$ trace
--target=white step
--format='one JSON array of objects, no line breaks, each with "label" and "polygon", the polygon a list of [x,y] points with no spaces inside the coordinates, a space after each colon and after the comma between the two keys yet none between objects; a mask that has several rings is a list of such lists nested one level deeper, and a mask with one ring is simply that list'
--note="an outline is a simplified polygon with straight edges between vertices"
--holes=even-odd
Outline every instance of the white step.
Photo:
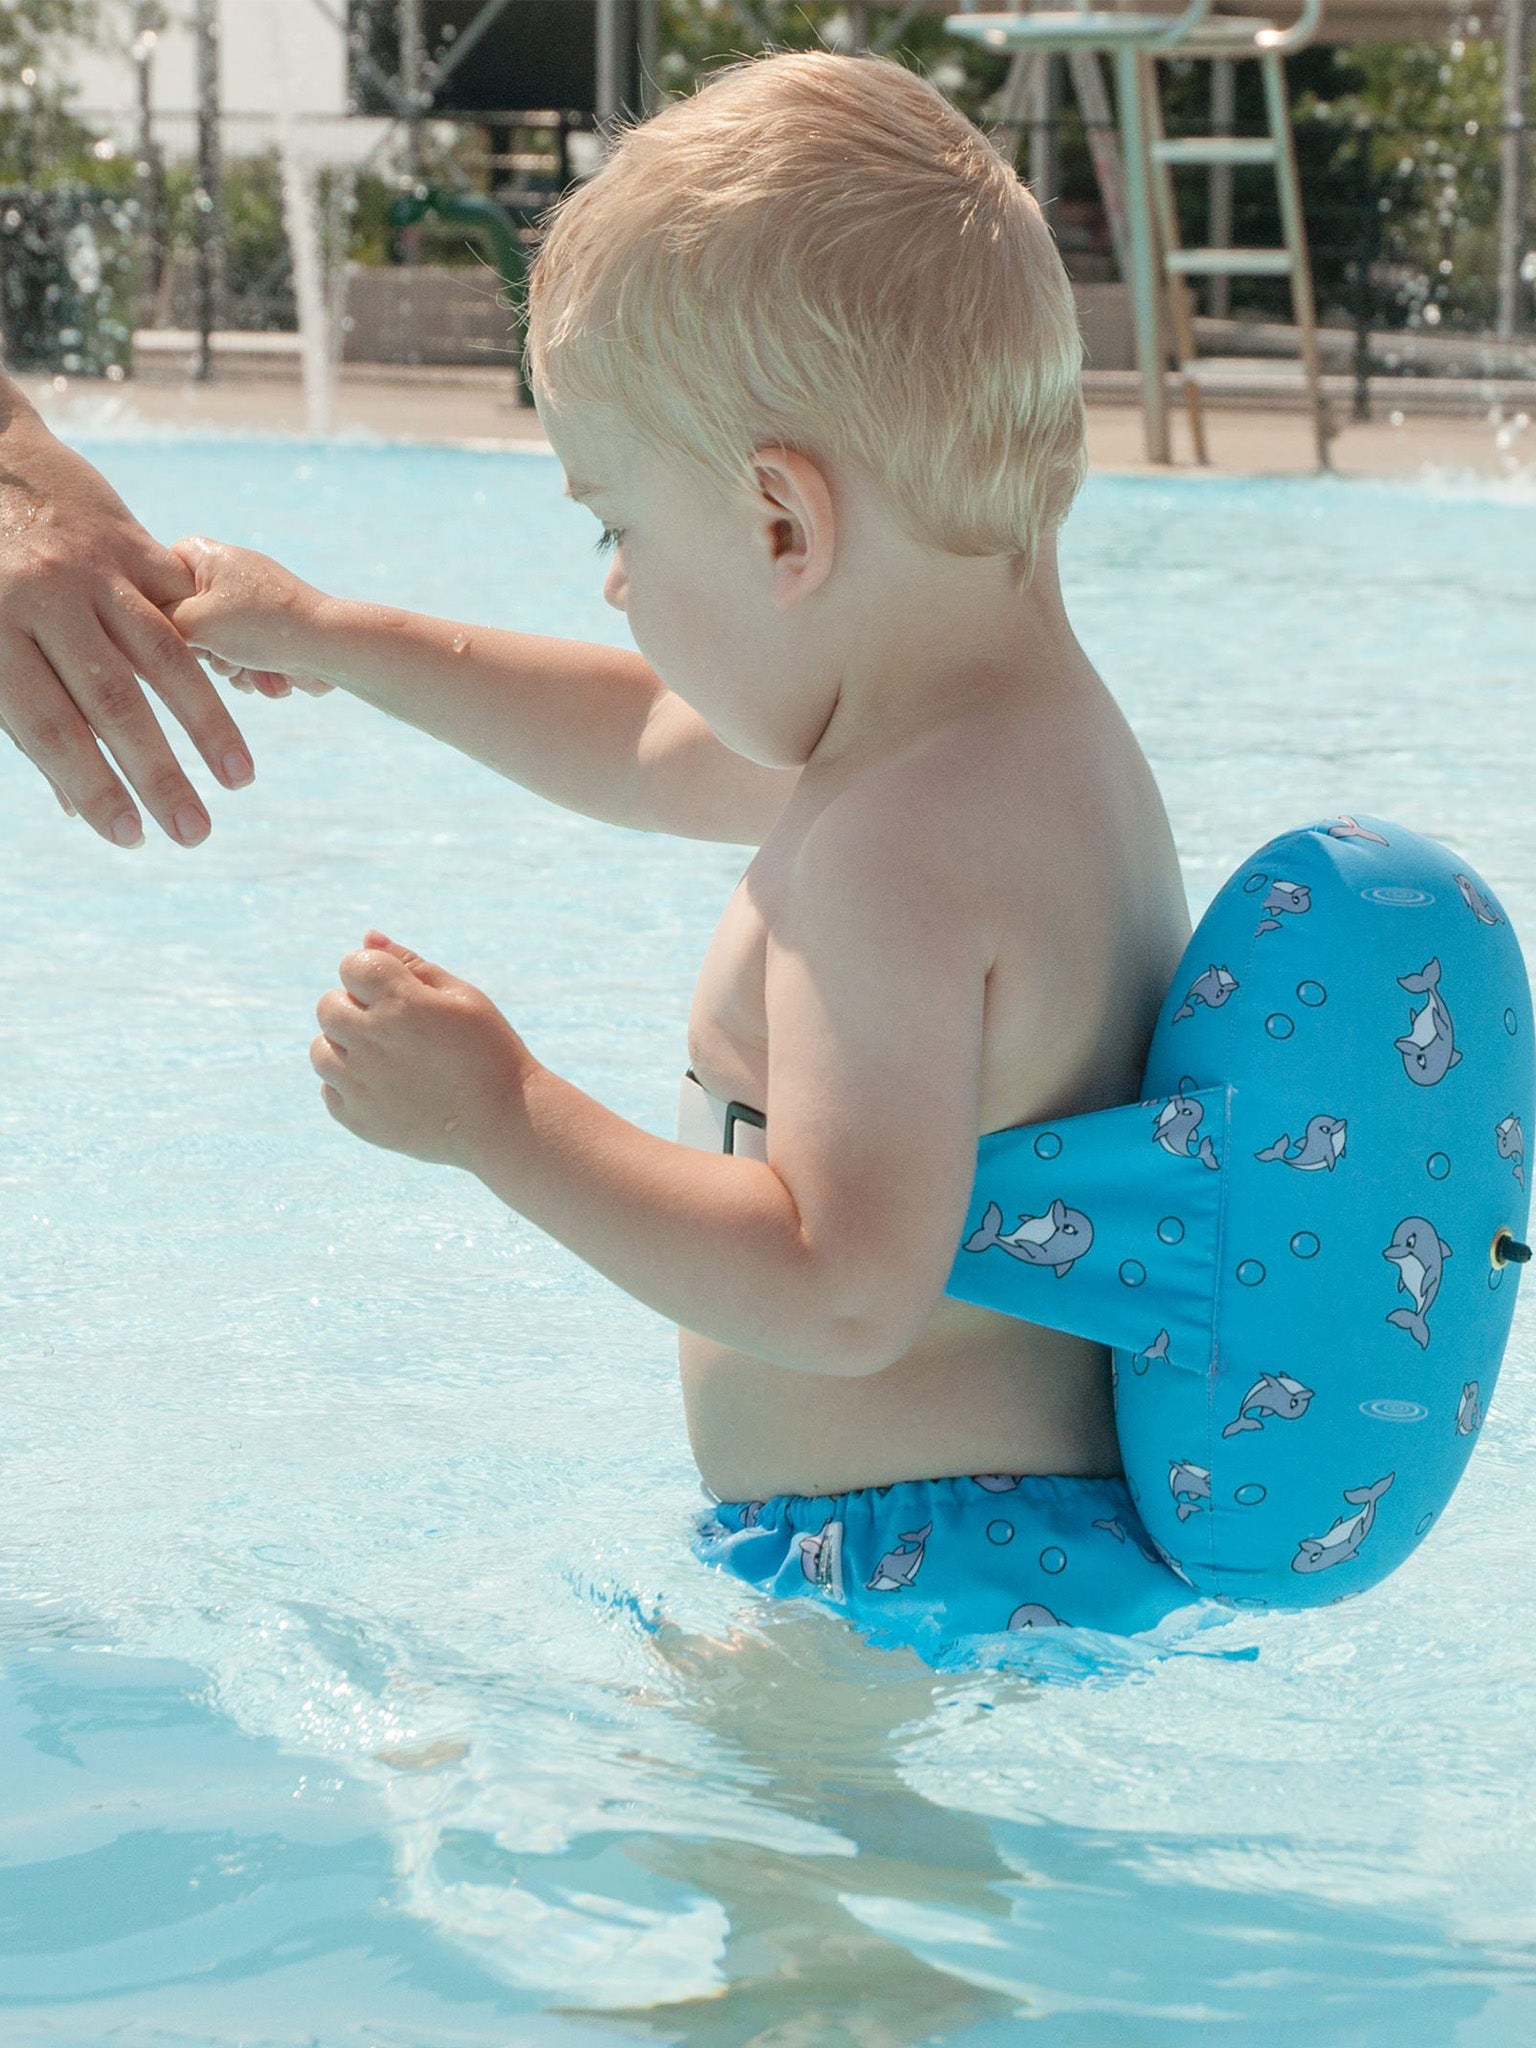
[{"label": "white step", "polygon": [[1220,166],[1270,165],[1278,161],[1278,148],[1273,138],[1189,137],[1153,142],[1151,153],[1155,161],[1171,165]]},{"label": "white step", "polygon": [[1291,254],[1285,249],[1238,249],[1182,249],[1168,252],[1165,258],[1166,269],[1171,274],[1187,276],[1232,276],[1289,275],[1292,268]]}]

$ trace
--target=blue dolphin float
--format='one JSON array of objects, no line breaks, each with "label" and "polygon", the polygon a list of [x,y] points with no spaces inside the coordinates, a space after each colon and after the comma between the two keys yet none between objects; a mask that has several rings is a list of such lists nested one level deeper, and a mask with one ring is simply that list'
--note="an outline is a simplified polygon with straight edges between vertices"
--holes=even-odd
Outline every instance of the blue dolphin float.
[{"label": "blue dolphin float", "polygon": [[1410,1555],[1449,1501],[1482,1426],[1506,1346],[1527,1239],[1526,1137],[1536,1120],[1531,994],[1519,943],[1492,889],[1439,843],[1382,819],[1343,817],[1287,832],[1258,850],[1225,884],[1194,933],[1155,1026],[1139,1102],[985,1136],[949,1294],[1112,1347],[1116,1425],[1129,1489],[1155,1548],[1198,1592],[1239,1605],[1297,1607],[1330,1603],[1376,1584]]}]

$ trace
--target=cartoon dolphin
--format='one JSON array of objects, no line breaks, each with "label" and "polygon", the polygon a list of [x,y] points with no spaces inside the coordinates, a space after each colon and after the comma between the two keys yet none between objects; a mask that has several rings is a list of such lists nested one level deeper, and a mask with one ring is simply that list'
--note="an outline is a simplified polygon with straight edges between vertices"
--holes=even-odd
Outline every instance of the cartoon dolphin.
[{"label": "cartoon dolphin", "polygon": [[1472,1435],[1481,1427],[1484,1418],[1479,1397],[1479,1383],[1475,1380],[1464,1384],[1457,1410],[1455,1426],[1457,1435]]},{"label": "cartoon dolphin", "polygon": [[1496,925],[1504,922],[1503,918],[1490,906],[1466,874],[1457,872],[1453,878],[1465,904],[1479,922],[1485,925]]},{"label": "cartoon dolphin", "polygon": [[757,1527],[762,1510],[767,1505],[766,1501],[752,1501],[745,1504],[742,1520],[742,1528]]},{"label": "cartoon dolphin", "polygon": [[898,1547],[890,1550],[880,1559],[870,1580],[866,1582],[866,1589],[882,1591],[906,1589],[912,1585],[923,1562],[926,1540],[931,1533],[933,1525],[931,1521],[917,1531],[901,1533]]},{"label": "cartoon dolphin", "polygon": [[1202,1502],[1208,1503],[1210,1496],[1210,1475],[1209,1470],[1181,1460],[1170,1465],[1168,1483],[1175,1500],[1178,1519],[1182,1522],[1198,1511]]},{"label": "cartoon dolphin", "polygon": [[[1091,1526],[1110,1534],[1123,1546],[1127,1540],[1126,1532],[1118,1518],[1096,1519]],[[1150,1562],[1157,1563],[1162,1561],[1159,1553],[1153,1548],[1148,1540],[1139,1537],[1134,1540],[1140,1553]]]},{"label": "cartoon dolphin", "polygon": [[965,1252],[982,1253],[994,1246],[1025,1264],[1055,1267],[1058,1278],[1064,1277],[1075,1261],[1085,1255],[1093,1243],[1093,1226],[1085,1213],[1068,1208],[1057,1198],[1044,1216],[1021,1215],[1016,1229],[1007,1235],[1002,1232],[1002,1212],[996,1203],[988,1203],[980,1228],[964,1243]]},{"label": "cartoon dolphin", "polygon": [[1352,815],[1340,815],[1336,823],[1328,828],[1328,835],[1340,839],[1354,838],[1386,846],[1391,843],[1380,834],[1361,826]]},{"label": "cartoon dolphin", "polygon": [[1280,920],[1283,915],[1301,915],[1311,908],[1310,890],[1307,886],[1277,880],[1271,883],[1263,905],[1263,919],[1256,928],[1255,936],[1280,927]]},{"label": "cartoon dolphin", "polygon": [[1396,1473],[1390,1473],[1372,1485],[1344,1491],[1343,1500],[1358,1509],[1357,1514],[1339,1517],[1322,1538],[1302,1538],[1291,1568],[1298,1573],[1309,1574],[1325,1570],[1354,1558],[1373,1527],[1377,1502],[1392,1485]]},{"label": "cartoon dolphin", "polygon": [[1432,1223],[1419,1215],[1402,1218],[1382,1256],[1397,1265],[1399,1289],[1410,1295],[1413,1309],[1399,1307],[1391,1311],[1385,1320],[1409,1332],[1421,1348],[1427,1348],[1430,1338],[1426,1317],[1440,1290],[1444,1259],[1452,1255],[1452,1248],[1441,1239]]},{"label": "cartoon dolphin", "polygon": [[1211,1009],[1221,1008],[1241,986],[1227,967],[1212,964],[1190,984],[1180,1008],[1173,1013],[1171,1022],[1181,1021],[1193,1015],[1196,1004],[1202,1004]]},{"label": "cartoon dolphin", "polygon": [[841,1549],[842,1523],[830,1517],[819,1532],[802,1534],[798,1540],[802,1570],[807,1581],[829,1591],[837,1601],[844,1598],[841,1573]]},{"label": "cartoon dolphin", "polygon": [[970,1475],[974,1483],[991,1493],[999,1493],[1017,1489],[1020,1482],[1020,1475],[1000,1474],[979,1474]]},{"label": "cartoon dolphin", "polygon": [[1164,1103],[1155,1121],[1152,1139],[1174,1157],[1199,1158],[1208,1168],[1219,1169],[1219,1163],[1209,1136],[1195,1141],[1204,1115],[1204,1105],[1176,1094]]},{"label": "cartoon dolphin", "polygon": [[1255,1159],[1261,1161],[1280,1161],[1299,1171],[1332,1170],[1345,1153],[1347,1125],[1344,1119],[1320,1113],[1310,1118],[1295,1153],[1290,1152],[1291,1138],[1285,1133],[1272,1145],[1255,1153]]},{"label": "cartoon dolphin", "polygon": [[1513,1175],[1522,1190],[1526,1184],[1523,1167],[1525,1147],[1524,1133],[1518,1116],[1511,1112],[1494,1128],[1499,1157],[1511,1162]]},{"label": "cartoon dolphin", "polygon": [[1315,1392],[1287,1374],[1263,1374],[1250,1388],[1240,1403],[1237,1417],[1222,1430],[1223,1438],[1263,1428],[1265,1419],[1297,1419],[1306,1412]]},{"label": "cartoon dolphin", "polygon": [[1419,973],[1397,978],[1399,986],[1410,993],[1425,993],[1426,1004],[1413,1015],[1410,1032],[1394,1040],[1409,1079],[1422,1087],[1434,1085],[1463,1057],[1455,1047],[1453,1022],[1439,989],[1442,969],[1438,958],[1432,958]]},{"label": "cartoon dolphin", "polygon": [[1153,1362],[1168,1362],[1170,1337],[1167,1329],[1161,1329],[1151,1345],[1133,1357],[1133,1371],[1140,1376],[1145,1373]]},{"label": "cartoon dolphin", "polygon": [[1046,1607],[1038,1603],[1025,1603],[1014,1610],[1007,1625],[1008,1630],[1061,1626],[1068,1626]]}]

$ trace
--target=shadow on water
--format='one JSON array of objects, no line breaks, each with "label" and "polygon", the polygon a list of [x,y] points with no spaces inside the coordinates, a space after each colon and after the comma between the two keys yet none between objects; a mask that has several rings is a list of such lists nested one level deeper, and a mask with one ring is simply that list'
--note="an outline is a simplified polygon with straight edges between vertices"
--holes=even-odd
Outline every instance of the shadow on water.
[{"label": "shadow on water", "polygon": [[903,1753],[959,1714],[1007,1710],[1025,1727],[1034,1684],[1012,1674],[979,1687],[935,1674],[907,1654],[876,1655],[813,1618],[778,1614],[762,1635],[733,1628],[724,1641],[661,1625],[651,1639],[666,1710],[706,1731],[721,1774],[785,1813],[836,1831],[848,1852],[799,1855],[685,1835],[627,1836],[622,1851],[661,1877],[716,1898],[730,1918],[723,1995],[625,2014],[647,2039],[719,2048],[890,2048],[922,2041],[977,2048],[1028,2040],[1050,2048],[1186,2048],[1193,2035],[1264,2048],[1434,2048],[1536,2038],[1536,1958],[1466,1949],[1434,1928],[1377,1908],[1291,1893],[1258,1895],[1178,1879],[1179,1851],[1287,1849],[1250,1838],[1136,1834],[1000,1818],[932,1803],[904,1780]]}]

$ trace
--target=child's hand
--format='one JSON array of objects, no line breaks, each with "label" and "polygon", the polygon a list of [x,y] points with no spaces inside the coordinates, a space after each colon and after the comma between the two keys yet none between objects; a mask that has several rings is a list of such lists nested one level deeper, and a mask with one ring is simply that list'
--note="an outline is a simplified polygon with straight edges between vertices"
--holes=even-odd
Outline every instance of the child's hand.
[{"label": "child's hand", "polygon": [[171,550],[193,574],[197,588],[192,596],[163,606],[167,617],[193,650],[239,688],[269,696],[286,696],[294,686],[316,695],[335,687],[312,673],[304,659],[314,615],[323,595],[266,555],[193,536],[175,543]]},{"label": "child's hand", "polygon": [[323,1032],[311,1043],[309,1060],[323,1081],[322,1096],[331,1115],[364,1141],[432,1163],[460,1166],[472,1172],[475,1148],[513,1099],[534,1062],[523,1042],[484,993],[370,928],[363,947],[339,962],[343,988],[328,991],[316,1006]]}]

